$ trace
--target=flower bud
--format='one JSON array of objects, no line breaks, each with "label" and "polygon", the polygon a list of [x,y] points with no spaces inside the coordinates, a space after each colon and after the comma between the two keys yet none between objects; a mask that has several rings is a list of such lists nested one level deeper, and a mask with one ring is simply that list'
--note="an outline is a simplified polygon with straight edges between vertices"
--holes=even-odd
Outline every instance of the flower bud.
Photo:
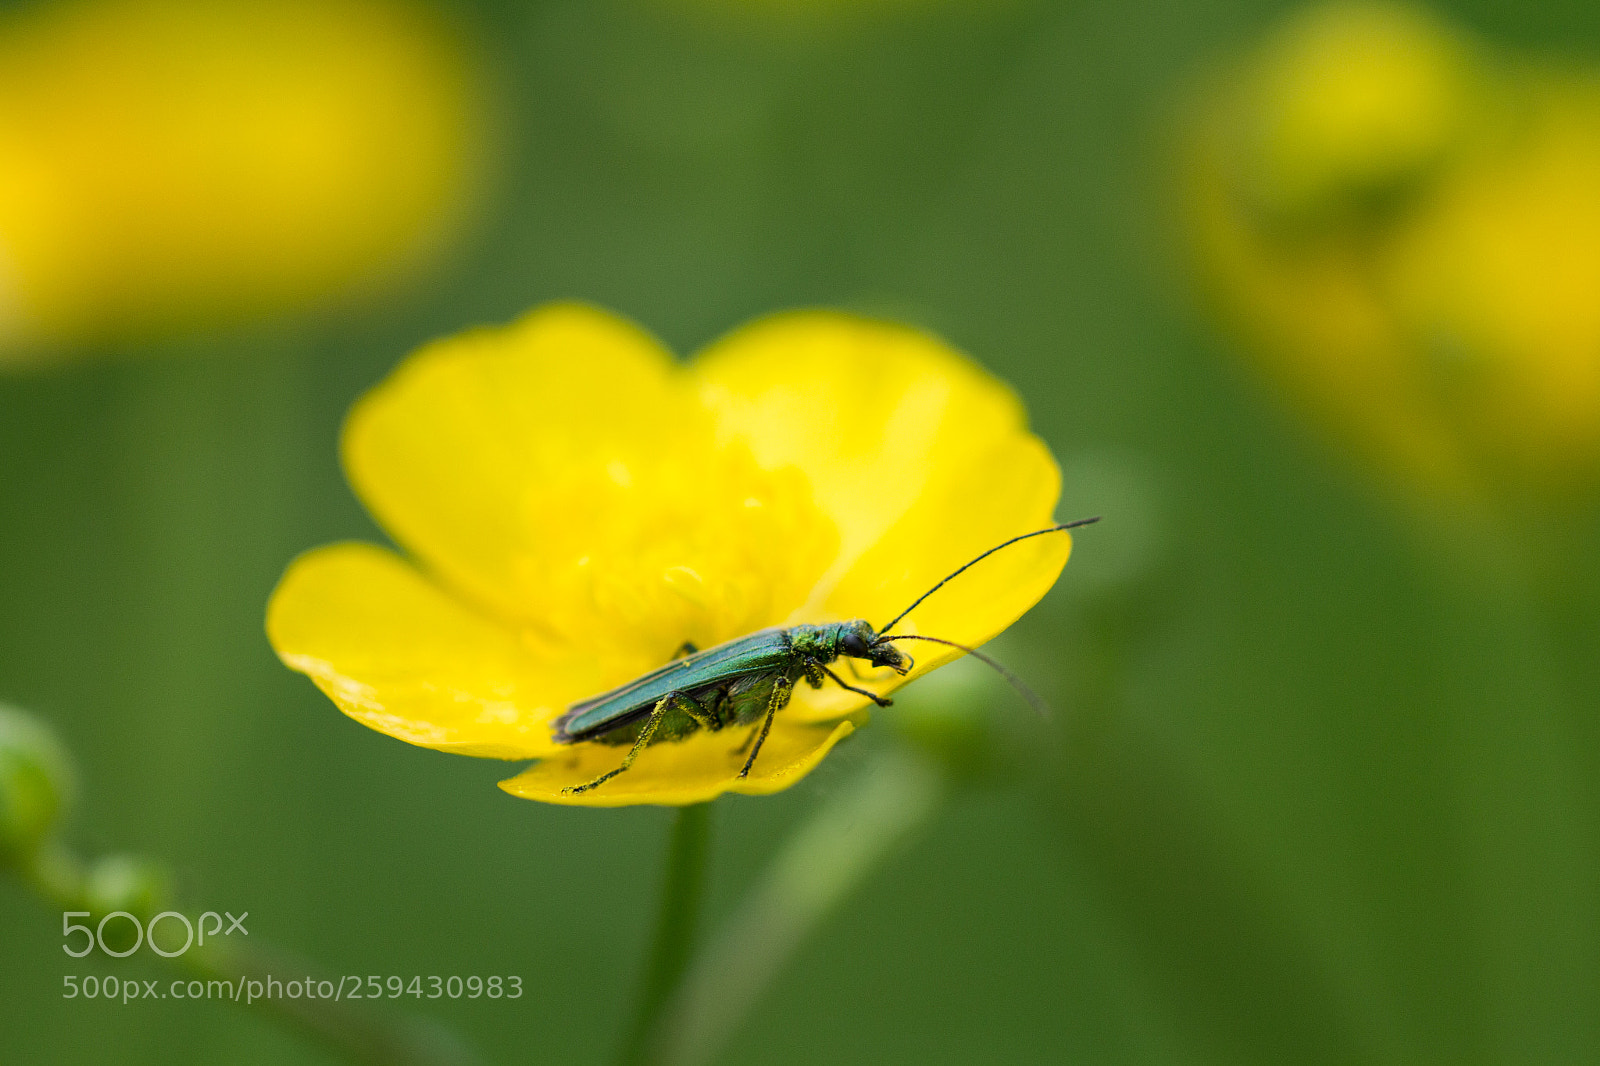
[{"label": "flower bud", "polygon": [[[1001,773],[1011,746],[1012,722],[1002,701],[1021,701],[975,660],[958,660],[895,694],[895,707],[881,716],[880,721],[891,721],[902,739],[941,767],[953,781],[970,784],[992,779]],[[1009,709],[1020,715],[1029,715],[1027,707]]]},{"label": "flower bud", "polygon": [[37,719],[11,707],[0,705],[0,863],[19,863],[32,856],[58,823],[73,793],[73,775],[67,753],[52,731]]},{"label": "flower bud", "polygon": [[97,860],[89,869],[84,886],[85,903],[96,914],[124,911],[140,916],[153,914],[168,894],[170,877],[165,868],[156,863],[136,856],[113,854]]}]

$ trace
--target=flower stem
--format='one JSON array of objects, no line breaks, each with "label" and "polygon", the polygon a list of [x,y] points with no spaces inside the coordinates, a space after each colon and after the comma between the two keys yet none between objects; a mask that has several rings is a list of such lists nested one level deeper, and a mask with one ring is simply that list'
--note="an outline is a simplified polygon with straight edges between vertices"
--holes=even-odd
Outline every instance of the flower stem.
[{"label": "flower stem", "polygon": [[705,879],[709,844],[709,803],[678,807],[670,841],[654,940],[644,976],[637,1013],[617,1061],[620,1066],[643,1066],[654,1061],[658,1030],[671,995],[689,962]]},{"label": "flower stem", "polygon": [[897,746],[872,760],[856,780],[843,787],[796,831],[737,910],[716,932],[682,979],[652,1036],[649,1063],[665,1066],[704,1066],[716,1059],[744,1017],[798,949],[835,907],[892,851],[940,810],[949,792],[948,780],[937,765],[921,755]]}]

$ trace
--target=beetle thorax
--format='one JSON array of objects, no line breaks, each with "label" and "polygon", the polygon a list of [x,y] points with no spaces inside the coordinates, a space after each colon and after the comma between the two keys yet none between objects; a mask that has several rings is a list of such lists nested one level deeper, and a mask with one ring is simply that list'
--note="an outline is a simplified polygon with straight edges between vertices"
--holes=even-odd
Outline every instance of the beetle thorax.
[{"label": "beetle thorax", "polygon": [[821,625],[800,625],[792,627],[789,631],[791,646],[797,654],[824,664],[833,662],[839,655],[838,641],[849,627],[849,623],[832,623]]}]

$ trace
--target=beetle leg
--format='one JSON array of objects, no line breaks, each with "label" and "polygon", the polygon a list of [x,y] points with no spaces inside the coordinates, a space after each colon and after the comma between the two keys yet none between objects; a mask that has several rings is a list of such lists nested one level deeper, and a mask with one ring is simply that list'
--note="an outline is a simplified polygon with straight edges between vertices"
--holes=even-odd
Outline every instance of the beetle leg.
[{"label": "beetle leg", "polygon": [[761,728],[744,766],[737,776],[741,779],[747,777],[768,734],[777,710],[786,705],[792,692],[793,682],[783,675],[779,675],[774,681],[773,691],[769,699],[767,711]]},{"label": "beetle leg", "polygon": [[880,696],[870,691],[847,684],[829,668],[820,664],[815,664],[818,670],[824,673],[842,688],[848,691],[865,696],[881,707],[891,706],[893,701],[886,697]]},{"label": "beetle leg", "polygon": [[708,699],[703,703],[689,696],[675,693],[678,707],[703,728],[713,732],[720,730],[724,724],[719,709],[719,700],[715,698]]},{"label": "beetle leg", "polygon": [[718,725],[714,728],[719,729],[730,724],[732,720],[728,691],[724,688],[716,691],[703,701],[703,705],[707,712],[717,719]]},{"label": "beetle leg", "polygon": [[639,754],[649,743],[660,723],[675,703],[698,722],[704,723],[703,712],[696,702],[680,693],[674,692],[666,695],[654,707],[634,743],[618,768],[608,772],[587,783],[562,789],[563,794],[576,794],[591,790],[608,780],[629,769]]},{"label": "beetle leg", "polygon": [[698,653],[699,649],[692,641],[684,641],[680,647],[672,655],[671,660],[677,660]]},{"label": "beetle leg", "polygon": [[820,689],[823,684],[825,679],[820,664],[813,661],[806,662],[805,678],[812,688],[816,689]]}]

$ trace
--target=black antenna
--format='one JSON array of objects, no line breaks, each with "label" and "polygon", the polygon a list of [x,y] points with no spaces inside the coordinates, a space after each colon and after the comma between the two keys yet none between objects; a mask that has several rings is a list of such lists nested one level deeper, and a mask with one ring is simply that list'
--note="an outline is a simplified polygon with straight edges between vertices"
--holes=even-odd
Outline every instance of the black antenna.
[{"label": "black antenna", "polygon": [[918,635],[903,634],[880,636],[874,643],[904,640],[919,640],[942,644],[956,648],[972,656],[991,667],[1016,689],[1019,693],[1041,717],[1047,720],[1051,717],[1048,704],[1019,679],[997,661],[985,654],[971,647],[940,638]]},{"label": "black antenna", "polygon": [[1014,537],[980,554],[947,576],[921,596],[886,625],[879,628],[879,632],[887,631],[908,615],[925,600],[951,580],[986,557],[1006,547],[1026,539],[1056,532],[1064,531],[1098,522],[1100,517],[1096,516],[1050,527]]}]

